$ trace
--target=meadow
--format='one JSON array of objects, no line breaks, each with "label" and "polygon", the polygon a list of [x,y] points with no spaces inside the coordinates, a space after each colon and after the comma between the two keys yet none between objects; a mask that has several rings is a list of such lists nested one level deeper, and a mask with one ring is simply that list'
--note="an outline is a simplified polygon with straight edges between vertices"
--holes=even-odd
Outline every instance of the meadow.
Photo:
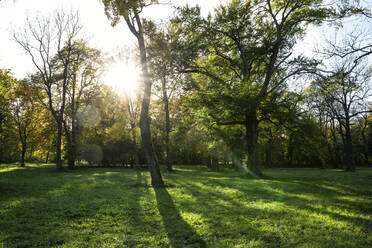
[{"label": "meadow", "polygon": [[265,179],[255,179],[241,173],[227,169],[221,172],[209,172],[205,166],[175,166],[175,173],[163,173],[167,187],[153,188],[150,184],[150,176],[148,172],[119,168],[78,168],[72,171],[56,172],[53,164],[27,164],[25,168],[10,164],[2,164],[0,168],[0,247],[258,247],[372,247],[372,169],[359,169],[354,173],[348,173],[341,170],[321,169],[264,169]]}]

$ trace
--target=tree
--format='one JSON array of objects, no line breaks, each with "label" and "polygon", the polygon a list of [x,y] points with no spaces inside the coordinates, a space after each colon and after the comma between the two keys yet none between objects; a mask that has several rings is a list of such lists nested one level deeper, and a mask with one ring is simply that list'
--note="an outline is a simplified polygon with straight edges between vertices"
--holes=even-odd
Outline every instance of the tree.
[{"label": "tree", "polygon": [[181,82],[184,78],[183,75],[176,71],[172,61],[173,57],[173,53],[171,44],[172,40],[171,26],[169,24],[165,24],[163,28],[158,28],[152,21],[146,21],[144,24],[144,28],[146,32],[146,38],[150,69],[153,80],[155,83],[155,90],[161,100],[163,105],[164,119],[165,143],[165,162],[167,166],[167,169],[170,173],[173,169],[172,168],[170,145],[170,136],[171,128],[170,111],[169,107],[173,97],[178,93],[179,95],[182,90],[177,90],[177,88],[181,89]]},{"label": "tree", "polygon": [[[61,171],[63,166],[62,155],[62,138],[64,117],[64,113],[66,105],[66,97],[69,84],[69,72],[72,56],[72,52],[74,41],[77,37],[81,29],[79,21],[79,17],[77,13],[72,13],[68,14],[62,11],[55,13],[54,17],[42,18],[36,18],[34,22],[27,20],[26,27],[23,32],[14,32],[13,36],[15,40],[25,51],[30,57],[39,74],[40,78],[35,83],[40,85],[47,95],[48,107],[56,122],[57,126],[56,157],[56,170]],[[60,63],[60,69],[57,68],[57,63]]]},{"label": "tree", "polygon": [[245,129],[246,153],[248,157],[247,164],[249,171],[253,174],[258,176],[262,175],[258,160],[258,149],[259,123],[266,117],[265,102],[272,102],[287,87],[287,83],[290,78],[305,72],[315,64],[302,57],[295,58],[291,57],[293,47],[297,40],[303,36],[306,27],[310,24],[319,23],[330,15],[330,10],[321,6],[322,1],[315,1],[279,0],[275,1],[265,0],[258,0],[254,1],[233,1],[227,6],[221,6],[217,8],[215,17],[210,16],[205,19],[200,16],[200,9],[187,7],[179,9],[178,16],[171,22],[178,37],[174,44],[174,51],[180,51],[178,56],[180,72],[197,74],[191,86],[194,90],[197,97],[218,125],[242,125]]},{"label": "tree", "polygon": [[334,62],[333,69],[320,75],[317,80],[313,81],[311,86],[312,96],[311,100],[313,105],[320,106],[326,111],[330,117],[337,121],[338,129],[339,133],[342,138],[344,149],[344,163],[346,171],[355,171],[355,165],[353,155],[353,148],[351,127],[363,113],[371,112],[367,100],[371,95],[370,83],[372,74],[371,71],[367,70],[365,65],[359,63],[355,63],[353,57],[349,57],[342,60],[338,60]]},{"label": "tree", "polygon": [[88,105],[94,97],[98,95],[101,90],[100,86],[98,82],[103,66],[103,59],[100,51],[89,47],[86,41],[82,40],[74,42],[71,49],[71,63],[69,64],[68,75],[67,100],[64,121],[64,127],[67,144],[67,156],[69,169],[74,168],[78,150],[79,136],[81,130],[78,124],[78,113],[80,109]]},{"label": "tree", "polygon": [[37,102],[37,89],[29,86],[27,81],[19,81],[16,87],[12,93],[12,102],[11,111],[12,115],[11,118],[15,125],[16,126],[19,140],[21,143],[21,167],[25,167],[25,156],[28,146],[29,137],[32,133],[36,131],[37,127],[39,123],[38,119],[41,107]]},{"label": "tree", "polygon": [[12,93],[15,87],[17,81],[12,75],[10,71],[6,70],[0,69],[0,162],[10,161],[15,159],[15,155],[13,151],[15,146],[17,146],[18,141],[14,138],[16,134],[13,133],[15,129],[13,124],[11,120],[11,108],[10,110],[12,99]]},{"label": "tree", "polygon": [[154,1],[140,0],[132,0],[128,1],[114,0],[102,0],[105,7],[105,12],[108,18],[112,20],[112,26],[116,25],[120,20],[121,17],[123,17],[128,27],[137,40],[139,48],[142,71],[143,83],[143,95],[140,119],[140,124],[142,144],[151,176],[151,184],[160,186],[164,184],[162,178],[159,166],[154,154],[152,145],[150,124],[149,109],[151,94],[151,90],[152,86],[151,77],[149,73],[147,53],[145,44],[143,24],[141,19],[140,14],[144,8],[152,3]]},{"label": "tree", "polygon": [[130,125],[132,140],[133,153],[134,157],[135,168],[138,169],[140,168],[140,164],[139,153],[137,145],[137,127],[139,107],[139,102],[140,100],[138,94],[135,99],[130,98],[130,96],[126,96],[126,106],[127,108]]}]

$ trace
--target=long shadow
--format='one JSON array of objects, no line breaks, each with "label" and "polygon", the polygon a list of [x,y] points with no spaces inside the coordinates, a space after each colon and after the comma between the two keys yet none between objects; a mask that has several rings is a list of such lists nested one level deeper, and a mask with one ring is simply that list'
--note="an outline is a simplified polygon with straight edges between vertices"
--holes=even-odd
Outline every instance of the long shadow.
[{"label": "long shadow", "polygon": [[162,187],[155,188],[157,206],[162,218],[168,237],[172,247],[207,247],[206,243],[201,238],[192,228],[182,217],[175,206],[171,197],[166,189]]}]

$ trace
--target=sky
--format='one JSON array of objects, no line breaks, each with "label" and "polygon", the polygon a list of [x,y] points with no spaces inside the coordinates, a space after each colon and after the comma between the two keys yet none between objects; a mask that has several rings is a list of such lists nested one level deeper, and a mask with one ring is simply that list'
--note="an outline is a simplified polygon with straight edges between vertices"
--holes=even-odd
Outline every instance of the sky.
[{"label": "sky", "polygon": [[[84,32],[84,38],[88,38],[90,46],[101,50],[109,56],[114,56],[127,48],[135,47],[136,41],[124,22],[112,27],[104,12],[104,5],[98,0],[1,0],[0,5],[0,69],[10,69],[14,78],[21,79],[28,75],[37,71],[30,58],[20,46],[14,41],[12,36],[13,30],[21,30],[27,18],[32,20],[37,16],[49,15],[57,10],[78,11]],[[105,82],[116,89],[130,94],[134,94],[138,87],[138,83],[140,70],[135,63],[116,59],[116,62],[108,67],[109,69],[106,74]],[[161,1],[168,4],[154,5],[144,9],[142,17],[150,18],[158,21],[170,18],[174,12],[174,7],[187,4],[192,5],[200,4],[202,13],[205,16],[219,4],[228,0],[171,0],[172,4],[167,0]]]},{"label": "sky", "polygon": [[[78,10],[84,29],[84,36],[89,39],[90,45],[95,48],[100,49],[107,54],[114,55],[124,48],[135,46],[135,38],[130,32],[125,23],[122,22],[113,28],[104,13],[103,4],[98,0],[4,0],[0,2],[0,69],[10,69],[15,77],[19,79],[37,70],[32,63],[30,58],[12,38],[12,30],[19,30],[24,24],[28,16],[31,19],[39,15],[47,15],[58,9],[71,10]],[[163,0],[173,4],[164,4],[151,6],[145,9],[143,16],[151,18],[155,20],[168,19],[174,12],[173,7],[187,4],[191,5],[200,4],[203,16],[213,10],[218,4],[227,2],[227,0]],[[314,28],[310,27],[304,40],[298,43],[295,48],[295,53],[299,54],[303,53],[309,56],[313,56],[312,52],[317,43],[322,40],[322,36],[329,31],[330,28]],[[126,72],[128,84],[126,84],[130,89],[134,85],[138,78],[137,76],[138,68],[133,64],[118,61],[109,72],[108,78],[112,81],[118,81],[114,84],[119,85],[119,81],[122,77],[122,72]]]},{"label": "sky", "polygon": [[[125,47],[133,47],[135,43],[135,39],[125,24],[126,23],[122,23],[112,28],[110,21],[105,17],[103,4],[98,0],[8,0],[0,2],[0,68],[5,69],[10,69],[16,78],[22,78],[28,73],[34,72],[35,68],[31,62],[29,57],[24,52],[12,39],[12,30],[17,30],[22,27],[28,17],[32,18],[38,15],[43,15],[51,13],[57,9],[74,10],[78,10],[84,29],[85,37],[87,37],[91,46],[100,49],[109,54],[113,54]],[[170,17],[174,10],[172,6],[182,5],[186,3],[193,5],[199,2],[195,0],[173,0],[173,5],[167,4],[148,7],[143,14],[157,20],[164,18]],[[202,6],[204,14],[212,10],[220,1],[206,0],[198,3]]]}]

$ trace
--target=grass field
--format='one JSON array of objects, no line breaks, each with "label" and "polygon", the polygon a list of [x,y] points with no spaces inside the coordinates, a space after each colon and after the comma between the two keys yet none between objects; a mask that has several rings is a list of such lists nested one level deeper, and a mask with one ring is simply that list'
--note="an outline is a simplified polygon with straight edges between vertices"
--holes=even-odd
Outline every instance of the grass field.
[{"label": "grass field", "polygon": [[359,247],[372,247],[372,169],[361,169],[354,173],[347,173],[340,170],[294,169],[276,169],[264,170],[267,179],[252,179],[238,172],[228,171],[217,173],[209,172],[203,167],[179,166],[173,174],[163,174],[168,187],[164,188],[150,188],[149,173],[123,169],[82,169],[57,173],[51,165],[29,165],[25,168],[19,168],[13,165],[0,165],[0,247]]}]

